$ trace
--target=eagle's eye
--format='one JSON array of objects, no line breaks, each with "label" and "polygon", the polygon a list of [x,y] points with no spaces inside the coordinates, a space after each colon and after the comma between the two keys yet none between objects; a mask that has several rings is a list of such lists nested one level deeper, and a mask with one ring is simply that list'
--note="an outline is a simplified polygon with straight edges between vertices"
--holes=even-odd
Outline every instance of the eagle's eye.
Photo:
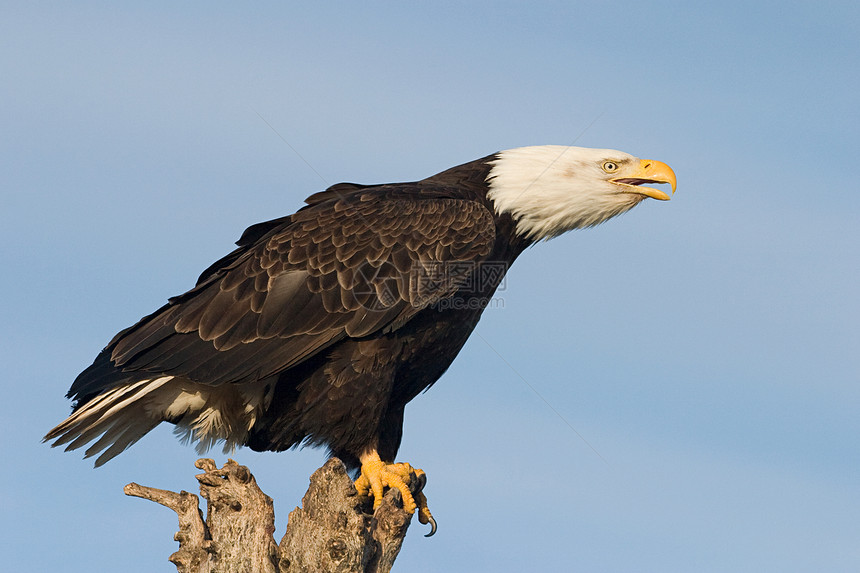
[{"label": "eagle's eye", "polygon": [[612,161],[605,161],[602,166],[603,170],[607,172],[608,173],[612,173],[618,170],[619,167],[618,164]]}]

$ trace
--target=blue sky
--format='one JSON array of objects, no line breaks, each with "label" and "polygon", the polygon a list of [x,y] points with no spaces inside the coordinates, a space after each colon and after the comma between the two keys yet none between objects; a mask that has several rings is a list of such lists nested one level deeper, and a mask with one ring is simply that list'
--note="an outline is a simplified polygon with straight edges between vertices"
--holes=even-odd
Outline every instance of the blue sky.
[{"label": "blue sky", "polygon": [[[850,2],[619,3],[592,2],[338,3],[306,8],[284,3],[145,3],[132,8],[111,3],[3,3],[0,21],[0,152],[3,374],[0,416],[6,471],[0,473],[0,544],[7,570],[169,571],[176,520],[171,511],[121,494],[128,481],[170,489],[195,489],[195,453],[161,427],[103,468],[38,443],[42,435],[69,412],[63,396],[75,376],[118,331],[191,286],[200,271],[229,250],[245,226],[295,211],[306,196],[333,183],[414,180],[504,148],[551,143],[615,148],[671,164],[678,176],[678,191],[671,203],[650,202],[596,229],[572,233],[527,251],[510,271],[502,307],[489,310],[459,358],[440,382],[409,405],[400,457],[428,470],[428,498],[441,530],[426,540],[415,525],[396,564],[400,571],[855,571],[860,569],[860,357],[858,134],[860,130],[860,7]],[[318,450],[263,455],[241,449],[235,455],[275,500],[278,541],[312,471],[325,461]]]}]

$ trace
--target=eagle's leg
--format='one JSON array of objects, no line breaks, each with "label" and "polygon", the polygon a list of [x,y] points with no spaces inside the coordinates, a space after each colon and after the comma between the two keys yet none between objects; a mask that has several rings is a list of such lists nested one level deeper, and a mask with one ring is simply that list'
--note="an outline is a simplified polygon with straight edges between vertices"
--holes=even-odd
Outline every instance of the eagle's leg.
[{"label": "eagle's leg", "polygon": [[395,488],[400,491],[404,510],[411,514],[418,510],[419,522],[423,524],[431,523],[431,531],[427,536],[433,535],[436,530],[436,522],[429,510],[425,495],[420,491],[413,495],[408,485],[414,475],[420,482],[426,482],[425,472],[406,463],[386,463],[382,461],[377,451],[373,449],[366,452],[360,458],[361,464],[360,475],[354,484],[360,496],[372,495],[374,499],[374,511],[381,504],[385,487]]}]

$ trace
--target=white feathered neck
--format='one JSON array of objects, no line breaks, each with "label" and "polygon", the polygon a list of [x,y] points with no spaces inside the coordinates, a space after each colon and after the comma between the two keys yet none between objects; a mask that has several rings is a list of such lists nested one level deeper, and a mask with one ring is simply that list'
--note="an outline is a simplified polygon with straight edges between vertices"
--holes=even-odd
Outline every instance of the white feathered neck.
[{"label": "white feathered neck", "polygon": [[561,146],[535,146],[512,149],[498,153],[487,179],[489,186],[488,197],[493,201],[497,214],[510,213],[517,223],[516,233],[534,240],[550,239],[573,229],[594,226],[627,211],[638,204],[644,198],[636,194],[618,192],[618,187],[610,181],[611,177],[602,167],[608,160],[623,165],[638,161],[633,155],[614,150]]}]

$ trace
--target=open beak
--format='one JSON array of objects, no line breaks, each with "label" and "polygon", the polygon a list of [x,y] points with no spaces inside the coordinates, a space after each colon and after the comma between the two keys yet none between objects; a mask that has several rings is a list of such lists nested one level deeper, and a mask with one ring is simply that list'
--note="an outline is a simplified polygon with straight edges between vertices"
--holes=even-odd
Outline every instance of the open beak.
[{"label": "open beak", "polygon": [[672,169],[665,163],[654,160],[641,160],[635,172],[611,180],[612,182],[624,186],[624,192],[639,194],[659,200],[669,200],[670,196],[660,190],[641,186],[642,184],[664,183],[670,184],[673,195],[676,188],[676,176]]}]

